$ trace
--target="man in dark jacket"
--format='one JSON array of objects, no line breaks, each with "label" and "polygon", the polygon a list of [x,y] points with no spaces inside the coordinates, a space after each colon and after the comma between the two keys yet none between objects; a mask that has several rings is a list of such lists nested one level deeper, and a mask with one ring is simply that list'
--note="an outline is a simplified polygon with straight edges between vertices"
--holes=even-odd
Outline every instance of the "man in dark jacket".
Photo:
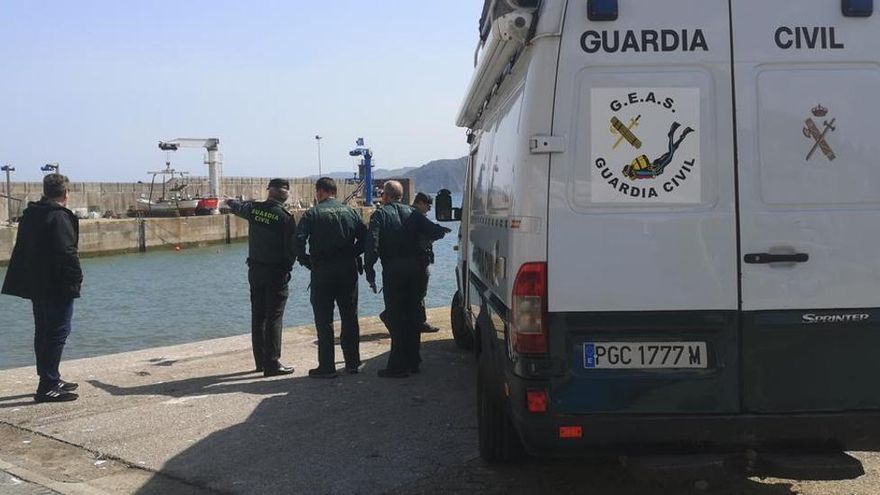
[{"label": "man in dark jacket", "polygon": [[[424,281],[425,285],[423,293],[427,294],[430,272],[429,266],[434,263],[435,259],[433,248],[433,240],[424,237],[420,240],[423,251],[423,262],[425,274]],[[415,197],[412,205],[415,210],[422,215],[427,217],[428,212],[432,209],[433,201],[430,195],[422,192],[418,192]],[[435,326],[431,325],[427,322],[425,302],[423,297],[420,307],[420,331],[423,333],[434,333],[439,332],[439,328]]]},{"label": "man in dark jacket", "polygon": [[311,299],[318,339],[318,367],[309,371],[309,376],[315,378],[336,378],[333,318],[334,304],[338,307],[341,323],[340,341],[345,361],[345,371],[351,374],[358,373],[361,362],[359,353],[358,294],[359,263],[367,230],[360,215],[353,208],[336,200],[337,188],[333,178],[323,177],[316,182],[315,189],[318,204],[304,214],[298,226],[296,240],[297,257],[302,264],[311,270]]},{"label": "man in dark jacket", "polygon": [[294,248],[295,220],[284,207],[289,195],[289,181],[282,179],[272,179],[267,187],[268,199],[264,202],[228,200],[227,204],[235,214],[249,222],[249,254],[247,258],[252,318],[252,346],[257,372],[262,372],[265,377],[290,374],[294,373],[294,368],[280,364],[283,316],[288,296],[288,285],[295,260]]},{"label": "man in dark jacket", "polygon": [[74,391],[79,385],[61,379],[59,367],[64,346],[71,331],[74,299],[79,298],[83,277],[78,256],[79,223],[77,218],[66,206],[69,196],[69,179],[61,174],[48,174],[43,181],[43,199],[29,204],[20,221],[15,245],[1,293],[32,300],[35,325],[34,347],[39,384],[34,398],[38,402],[58,402],[75,400],[79,397]]},{"label": "man in dark jacket", "polygon": [[[430,273],[429,266],[434,263],[435,259],[433,248],[433,241],[422,236],[420,243],[423,250],[423,255],[422,259],[425,273],[423,294],[427,294]],[[415,196],[412,205],[414,210],[425,217],[431,209],[433,204],[433,200],[430,195],[419,191]],[[420,306],[419,321],[420,329],[421,333],[436,333],[440,330],[438,327],[431,325],[427,322],[426,309],[424,299],[422,299]],[[386,328],[390,328],[386,310],[379,315],[381,321],[385,324]]]},{"label": "man in dark jacket", "polygon": [[427,239],[431,241],[440,239],[450,230],[432,222],[409,206],[401,203],[403,188],[398,181],[387,181],[383,187],[383,206],[373,213],[370,220],[370,228],[365,249],[365,270],[368,282],[375,292],[375,263],[381,259],[385,307],[391,335],[391,350],[386,368],[378,371],[379,376],[389,378],[404,378],[420,371],[420,308],[426,285],[423,261],[424,252],[422,240]]}]

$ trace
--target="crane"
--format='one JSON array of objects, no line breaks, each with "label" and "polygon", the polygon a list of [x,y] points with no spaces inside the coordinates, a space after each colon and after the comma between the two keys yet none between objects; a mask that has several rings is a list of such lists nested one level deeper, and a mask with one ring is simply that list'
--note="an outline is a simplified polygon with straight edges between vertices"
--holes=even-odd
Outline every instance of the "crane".
[{"label": "crane", "polygon": [[373,154],[372,149],[368,148],[365,144],[364,138],[360,137],[356,142],[357,147],[348,153],[353,157],[361,156],[363,160],[362,164],[359,168],[358,178],[361,182],[362,193],[365,206],[372,206],[373,198],[373,167],[372,162]]},{"label": "crane", "polygon": [[[177,151],[180,147],[191,148],[206,148],[207,154],[204,163],[208,165],[209,171],[209,195],[213,198],[219,199],[221,195],[220,187],[221,175],[220,167],[222,163],[219,151],[219,138],[178,138],[167,141],[159,141],[159,148],[164,151]],[[215,208],[212,213],[219,214],[219,208]]]}]

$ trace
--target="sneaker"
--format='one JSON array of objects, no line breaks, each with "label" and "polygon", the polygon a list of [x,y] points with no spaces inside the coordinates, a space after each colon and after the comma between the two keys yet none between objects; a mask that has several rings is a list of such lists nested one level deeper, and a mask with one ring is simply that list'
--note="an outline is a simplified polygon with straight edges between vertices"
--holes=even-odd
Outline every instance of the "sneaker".
[{"label": "sneaker", "polygon": [[264,368],[263,375],[265,377],[270,377],[293,374],[295,371],[294,367],[290,366],[286,366],[278,364],[275,368]]},{"label": "sneaker", "polygon": [[381,378],[406,378],[409,376],[409,372],[406,370],[398,370],[384,369],[380,369],[377,374]]},{"label": "sneaker", "polygon": [[37,402],[65,402],[77,400],[79,396],[75,393],[63,390],[60,384],[45,392],[39,392],[34,395],[34,400]]},{"label": "sneaker", "polygon": [[348,374],[358,374],[359,370],[363,363],[359,363],[355,365],[346,365],[344,369],[345,373]]},{"label": "sneaker", "polygon": [[421,328],[420,331],[422,333],[436,333],[440,332],[440,328],[429,324],[428,323],[424,323]]},{"label": "sneaker", "polygon": [[319,368],[309,369],[308,375],[310,378],[325,379],[330,379],[337,378],[338,375],[335,369],[330,370],[326,370]]},{"label": "sneaker", "polygon": [[61,389],[65,391],[70,392],[77,390],[78,386],[79,386],[77,383],[73,382],[67,382],[63,380],[60,380],[59,383]]}]

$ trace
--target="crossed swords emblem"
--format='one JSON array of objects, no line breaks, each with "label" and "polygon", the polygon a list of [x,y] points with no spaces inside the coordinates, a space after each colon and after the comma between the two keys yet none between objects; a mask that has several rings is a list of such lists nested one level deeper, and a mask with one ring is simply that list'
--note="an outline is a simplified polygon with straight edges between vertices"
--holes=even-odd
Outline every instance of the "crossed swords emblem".
[{"label": "crossed swords emblem", "polygon": [[[823,120],[823,128],[821,131],[812,117],[806,120],[803,130],[804,136],[813,140],[813,145],[809,152],[806,156],[806,160],[809,161],[817,149],[820,149],[829,161],[833,161],[836,157],[835,153],[826,140],[827,133],[836,131],[835,123],[837,118],[833,118],[829,121]],[[813,110],[813,114],[818,117],[824,116],[828,111],[820,105]]]},{"label": "crossed swords emblem", "polygon": [[640,150],[642,143],[638,137],[631,131],[637,127],[638,127],[641,116],[640,114],[636,117],[631,119],[628,125],[626,125],[615,116],[611,117],[611,125],[610,130],[612,134],[619,137],[612,147],[613,151],[615,149],[625,140],[635,148]]}]

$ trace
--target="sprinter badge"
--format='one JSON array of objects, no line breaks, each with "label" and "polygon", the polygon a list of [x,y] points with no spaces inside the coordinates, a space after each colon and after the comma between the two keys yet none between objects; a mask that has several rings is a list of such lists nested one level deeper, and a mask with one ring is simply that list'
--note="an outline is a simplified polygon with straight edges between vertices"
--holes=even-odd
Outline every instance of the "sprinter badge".
[{"label": "sprinter badge", "polygon": [[[592,128],[591,199],[599,203],[663,203],[696,204],[702,200],[699,160],[700,150],[700,88],[591,88]],[[625,140],[630,146],[622,145]]]},{"label": "sprinter badge", "polygon": [[[824,119],[821,130],[812,117],[806,120],[803,130],[803,134],[813,142],[812,146],[806,157],[807,162],[811,159],[817,149],[820,149],[829,161],[833,161],[836,157],[835,153],[827,141],[827,135],[831,132],[836,131],[835,123],[836,119],[831,117],[830,121]],[[823,118],[828,114],[828,109],[819,104],[810,111],[814,117]]]}]

